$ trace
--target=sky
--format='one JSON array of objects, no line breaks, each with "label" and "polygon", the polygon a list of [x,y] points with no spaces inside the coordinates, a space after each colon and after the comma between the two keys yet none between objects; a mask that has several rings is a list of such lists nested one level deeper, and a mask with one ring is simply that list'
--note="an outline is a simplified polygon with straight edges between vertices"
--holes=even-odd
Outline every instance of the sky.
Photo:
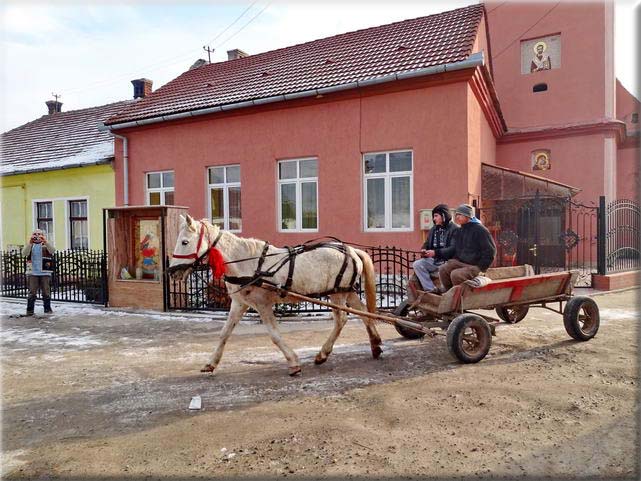
[{"label": "sky", "polygon": [[[166,1],[82,1],[64,0],[52,1],[6,0],[0,4],[0,132],[4,132],[44,115],[48,111],[45,102],[59,95],[65,112],[133,98],[132,79],[149,78],[156,89],[181,74],[199,58],[208,59],[203,45],[215,49],[211,57],[212,62],[227,60],[227,50],[238,48],[250,54],[263,52],[341,33],[435,13],[472,4],[477,0],[426,1],[422,0],[402,0],[375,2],[360,0],[295,1],[290,0]],[[615,66],[617,76],[627,89],[638,94],[637,37],[636,21],[641,13],[640,0],[616,0],[615,37]]]}]

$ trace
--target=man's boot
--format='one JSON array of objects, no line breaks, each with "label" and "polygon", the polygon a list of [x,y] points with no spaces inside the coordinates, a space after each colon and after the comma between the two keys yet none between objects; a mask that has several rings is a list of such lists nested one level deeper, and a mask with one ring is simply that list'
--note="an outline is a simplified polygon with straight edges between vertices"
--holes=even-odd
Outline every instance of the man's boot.
[{"label": "man's boot", "polygon": [[26,315],[31,317],[34,313],[34,309],[36,300],[36,297],[31,297],[30,295],[27,300],[27,306]]},{"label": "man's boot", "polygon": [[43,297],[44,311],[46,313],[51,313],[53,312],[51,306],[51,298],[49,297]]}]

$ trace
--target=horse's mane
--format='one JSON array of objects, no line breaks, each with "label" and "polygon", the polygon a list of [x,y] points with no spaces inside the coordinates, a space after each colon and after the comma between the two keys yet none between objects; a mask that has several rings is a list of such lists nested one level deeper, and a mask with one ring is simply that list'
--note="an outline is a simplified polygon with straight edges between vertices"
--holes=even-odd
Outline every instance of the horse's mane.
[{"label": "horse's mane", "polygon": [[[262,253],[262,251],[265,241],[259,239],[251,238],[247,238],[238,236],[228,231],[223,231],[228,234],[233,236],[242,242],[252,256],[256,256]],[[204,218],[199,221],[209,227],[213,227],[213,225],[209,219]]]}]

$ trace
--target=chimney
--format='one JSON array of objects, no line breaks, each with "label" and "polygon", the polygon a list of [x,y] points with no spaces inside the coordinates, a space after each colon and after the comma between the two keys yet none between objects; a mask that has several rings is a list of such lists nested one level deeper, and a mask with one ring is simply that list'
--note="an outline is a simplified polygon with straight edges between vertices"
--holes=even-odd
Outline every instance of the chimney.
[{"label": "chimney", "polygon": [[189,70],[192,70],[200,67],[207,64],[209,63],[206,60],[202,59],[197,59],[189,68]]},{"label": "chimney", "polygon": [[56,100],[50,100],[45,102],[48,108],[48,114],[50,115],[61,112],[62,102],[60,102]]},{"label": "chimney", "polygon": [[140,98],[144,98],[152,93],[152,87],[153,81],[145,78],[137,79],[131,81],[134,87],[134,94],[133,98],[135,99]]},{"label": "chimney", "polygon": [[234,49],[232,50],[227,51],[228,59],[229,60],[234,60],[246,57],[249,55],[243,51],[239,49]]}]

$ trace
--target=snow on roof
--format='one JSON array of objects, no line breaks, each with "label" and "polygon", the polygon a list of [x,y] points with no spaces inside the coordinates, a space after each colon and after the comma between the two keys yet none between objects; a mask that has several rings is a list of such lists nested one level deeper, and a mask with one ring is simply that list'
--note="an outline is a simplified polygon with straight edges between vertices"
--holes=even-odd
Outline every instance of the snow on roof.
[{"label": "snow on roof", "polygon": [[99,125],[106,119],[120,111],[134,100],[128,100],[90,108],[47,115],[9,131],[0,135],[0,176],[84,166],[111,162],[113,158],[113,136],[108,132],[98,130]]}]

